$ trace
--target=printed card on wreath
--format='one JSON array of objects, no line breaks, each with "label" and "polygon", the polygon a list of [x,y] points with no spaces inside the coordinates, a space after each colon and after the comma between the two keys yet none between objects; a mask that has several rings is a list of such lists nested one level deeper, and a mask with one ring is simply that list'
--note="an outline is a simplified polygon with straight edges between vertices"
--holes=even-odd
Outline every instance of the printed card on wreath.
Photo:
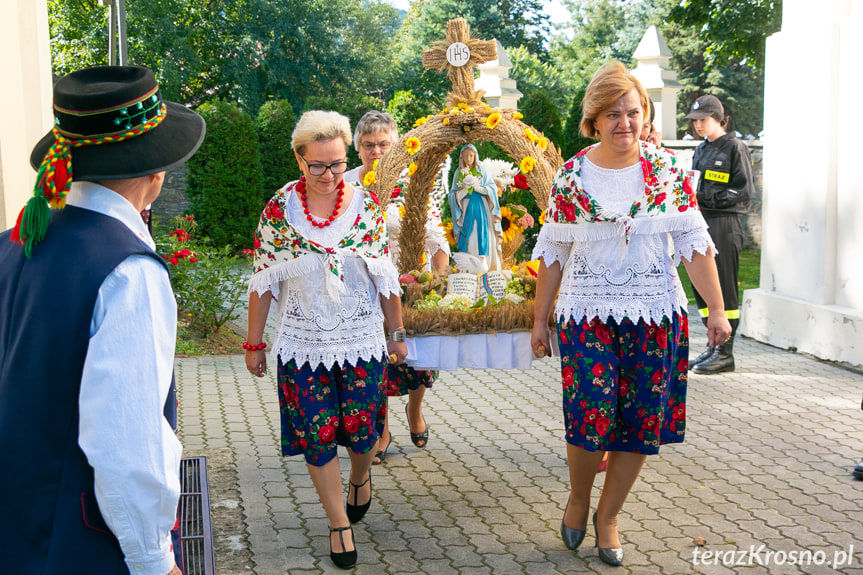
[{"label": "printed card on wreath", "polygon": [[488,295],[491,295],[495,301],[501,301],[506,294],[506,290],[509,280],[504,272],[495,270],[496,271],[490,271],[480,276],[480,288],[478,296],[484,298]]},{"label": "printed card on wreath", "polygon": [[479,278],[476,274],[468,273],[454,273],[447,276],[447,294],[463,296],[469,299],[471,304],[476,303],[478,294]]}]

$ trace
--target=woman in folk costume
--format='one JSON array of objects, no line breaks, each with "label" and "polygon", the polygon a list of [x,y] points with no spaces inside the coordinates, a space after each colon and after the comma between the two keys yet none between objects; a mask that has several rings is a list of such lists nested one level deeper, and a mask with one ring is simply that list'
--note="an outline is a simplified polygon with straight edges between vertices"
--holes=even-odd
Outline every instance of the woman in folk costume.
[{"label": "woman in folk costume", "polygon": [[449,194],[449,201],[452,217],[454,236],[458,243],[458,250],[478,257],[490,269],[500,269],[501,262],[500,249],[502,234],[500,221],[501,215],[496,185],[485,168],[478,161],[478,152],[474,145],[468,144],[462,147],[459,156],[459,167],[454,174]]},{"label": "woman in folk costume", "polygon": [[532,255],[541,259],[531,345],[539,356],[549,349],[548,317],[556,294],[555,314],[561,358],[564,414],[571,489],[560,530],[567,548],[577,549],[586,535],[593,481],[604,450],[610,452],[606,477],[592,521],[601,561],[618,566],[624,559],[617,528],[619,514],[648,454],[656,454],[662,444],[682,442],[684,438],[688,345],[687,303],[670,250],[682,259],[692,280],[709,303],[708,340],[719,344],[727,340],[732,329],[725,317],[712,243],[689,181],[671,153],[638,139],[649,100],[639,81],[619,62],[611,62],[598,71],[587,88],[584,103],[581,133],[600,140],[565,163],[555,177],[544,224]]},{"label": "woman in folk costume", "polygon": [[[373,173],[374,165],[398,139],[398,126],[389,113],[372,110],[363,115],[355,128],[354,143],[363,164],[345,174],[345,180],[357,186],[369,187],[372,183],[366,176]],[[430,432],[422,414],[422,403],[426,390],[431,388],[438,377],[438,371],[417,371],[405,363],[388,365],[388,384],[386,396],[409,396],[405,409],[411,440],[417,448],[426,448]],[[431,262],[435,271],[439,273],[445,270],[449,262],[450,250],[442,228],[439,210],[430,200],[426,225],[425,248],[427,260]],[[391,196],[392,200],[387,207],[387,226],[392,260],[397,261],[399,250],[398,241],[404,204],[403,189],[408,183],[401,178]],[[387,412],[381,418],[385,423],[377,447],[373,464],[379,464],[385,461],[392,439]]]},{"label": "woman in folk costume", "polygon": [[[248,370],[259,377],[267,373],[263,334],[271,299],[277,298],[280,321],[272,351],[278,365],[278,390],[281,414],[283,455],[303,455],[330,524],[331,559],[339,568],[351,568],[358,558],[351,525],[361,520],[372,502],[370,468],[383,423],[379,418],[384,407],[385,377],[388,355],[400,363],[406,355],[397,270],[390,260],[385,222],[375,196],[343,181],[351,138],[348,118],[334,112],[310,111],[302,115],[292,135],[292,146],[303,177],[282,187],[264,209],[255,237],[255,271],[250,281],[249,324],[245,359]],[[337,445],[347,446],[351,464],[347,502],[343,504]],[[392,328],[388,342],[382,326],[385,318]]]}]

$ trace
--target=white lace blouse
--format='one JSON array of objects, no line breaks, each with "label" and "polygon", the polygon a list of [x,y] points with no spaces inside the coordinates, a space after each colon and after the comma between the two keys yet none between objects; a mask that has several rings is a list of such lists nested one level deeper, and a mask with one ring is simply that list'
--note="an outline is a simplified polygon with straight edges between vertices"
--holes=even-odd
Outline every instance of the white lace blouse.
[{"label": "white lace blouse", "polygon": [[[534,259],[542,258],[546,267],[561,261],[563,274],[555,312],[555,318],[580,320],[598,318],[603,321],[610,317],[619,321],[625,317],[637,323],[639,319],[658,322],[681,309],[686,310],[687,300],[677,273],[675,260],[681,258],[691,261],[693,252],[706,254],[709,248],[715,249],[703,217],[698,217],[696,226],[684,231],[631,234],[628,245],[622,230],[618,237],[588,241],[563,242],[550,240],[541,229],[533,254]],[[609,216],[626,214],[633,202],[644,191],[644,175],[640,164],[621,169],[607,169],[597,166],[585,157],[582,176],[585,190],[601,207],[603,214]]]},{"label": "white lace blouse", "polygon": [[[329,273],[321,255],[321,264],[307,274],[281,281],[268,287],[277,300],[280,320],[273,349],[284,364],[293,358],[299,366],[306,362],[314,367],[320,364],[330,368],[334,363],[355,365],[358,359],[386,358],[386,342],[380,296],[400,295],[401,291],[396,273],[377,276],[369,273],[366,263],[360,257],[344,257],[343,262],[344,283],[337,302],[324,295],[325,274]],[[325,247],[336,247],[348,233],[362,208],[362,190],[355,188],[352,200],[346,211],[325,228],[314,227],[307,219],[297,194],[290,194],[285,216],[303,236]]]}]

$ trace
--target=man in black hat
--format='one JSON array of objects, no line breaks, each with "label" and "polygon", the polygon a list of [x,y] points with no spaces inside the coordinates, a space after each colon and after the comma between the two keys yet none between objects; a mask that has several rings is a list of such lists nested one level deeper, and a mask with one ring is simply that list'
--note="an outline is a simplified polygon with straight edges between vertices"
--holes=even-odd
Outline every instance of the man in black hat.
[{"label": "man in black hat", "polygon": [[0,234],[0,416],[0,451],[4,459],[0,472],[0,541],[4,541],[3,572],[25,574],[179,574],[170,532],[176,525],[181,447],[168,418],[176,418],[176,403],[171,394],[176,325],[176,308],[165,263],[154,251],[155,245],[139,213],[159,195],[166,170],[187,160],[200,146],[205,133],[204,119],[179,104],[163,101],[151,70],[133,67],[95,67],[75,72],[58,80],[54,88],[54,127],[35,147],[30,161],[38,171],[36,189],[13,230]]},{"label": "man in black hat", "polygon": [[[734,371],[733,344],[740,318],[738,284],[739,256],[745,237],[742,218],[748,211],[754,188],[750,154],[747,146],[732,133],[726,133],[729,118],[725,115],[722,103],[713,95],[704,95],[694,101],[687,116],[697,134],[704,139],[693,154],[692,169],[701,171],[696,197],[701,211],[709,227],[709,232],[718,252],[715,259],[727,317],[732,327],[731,337],[724,343],[709,347],[690,363],[690,369],[696,373],[706,375]],[[702,320],[706,322],[707,305],[697,290],[693,290]]]}]

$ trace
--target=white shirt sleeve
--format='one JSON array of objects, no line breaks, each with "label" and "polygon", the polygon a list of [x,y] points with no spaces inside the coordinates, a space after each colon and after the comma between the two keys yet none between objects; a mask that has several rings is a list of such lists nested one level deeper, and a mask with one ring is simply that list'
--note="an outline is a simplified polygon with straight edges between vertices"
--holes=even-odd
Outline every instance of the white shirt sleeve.
[{"label": "white shirt sleeve", "polygon": [[159,263],[147,256],[131,256],[122,262],[104,281],[99,290],[91,322],[89,348],[84,367],[79,402],[80,413],[79,443],[95,473],[95,493],[99,508],[107,524],[118,539],[131,573],[135,575],[166,575],[174,565],[170,533],[175,524],[180,491],[179,470],[182,446],[162,413],[172,378],[176,328],[176,306],[168,275]]}]

